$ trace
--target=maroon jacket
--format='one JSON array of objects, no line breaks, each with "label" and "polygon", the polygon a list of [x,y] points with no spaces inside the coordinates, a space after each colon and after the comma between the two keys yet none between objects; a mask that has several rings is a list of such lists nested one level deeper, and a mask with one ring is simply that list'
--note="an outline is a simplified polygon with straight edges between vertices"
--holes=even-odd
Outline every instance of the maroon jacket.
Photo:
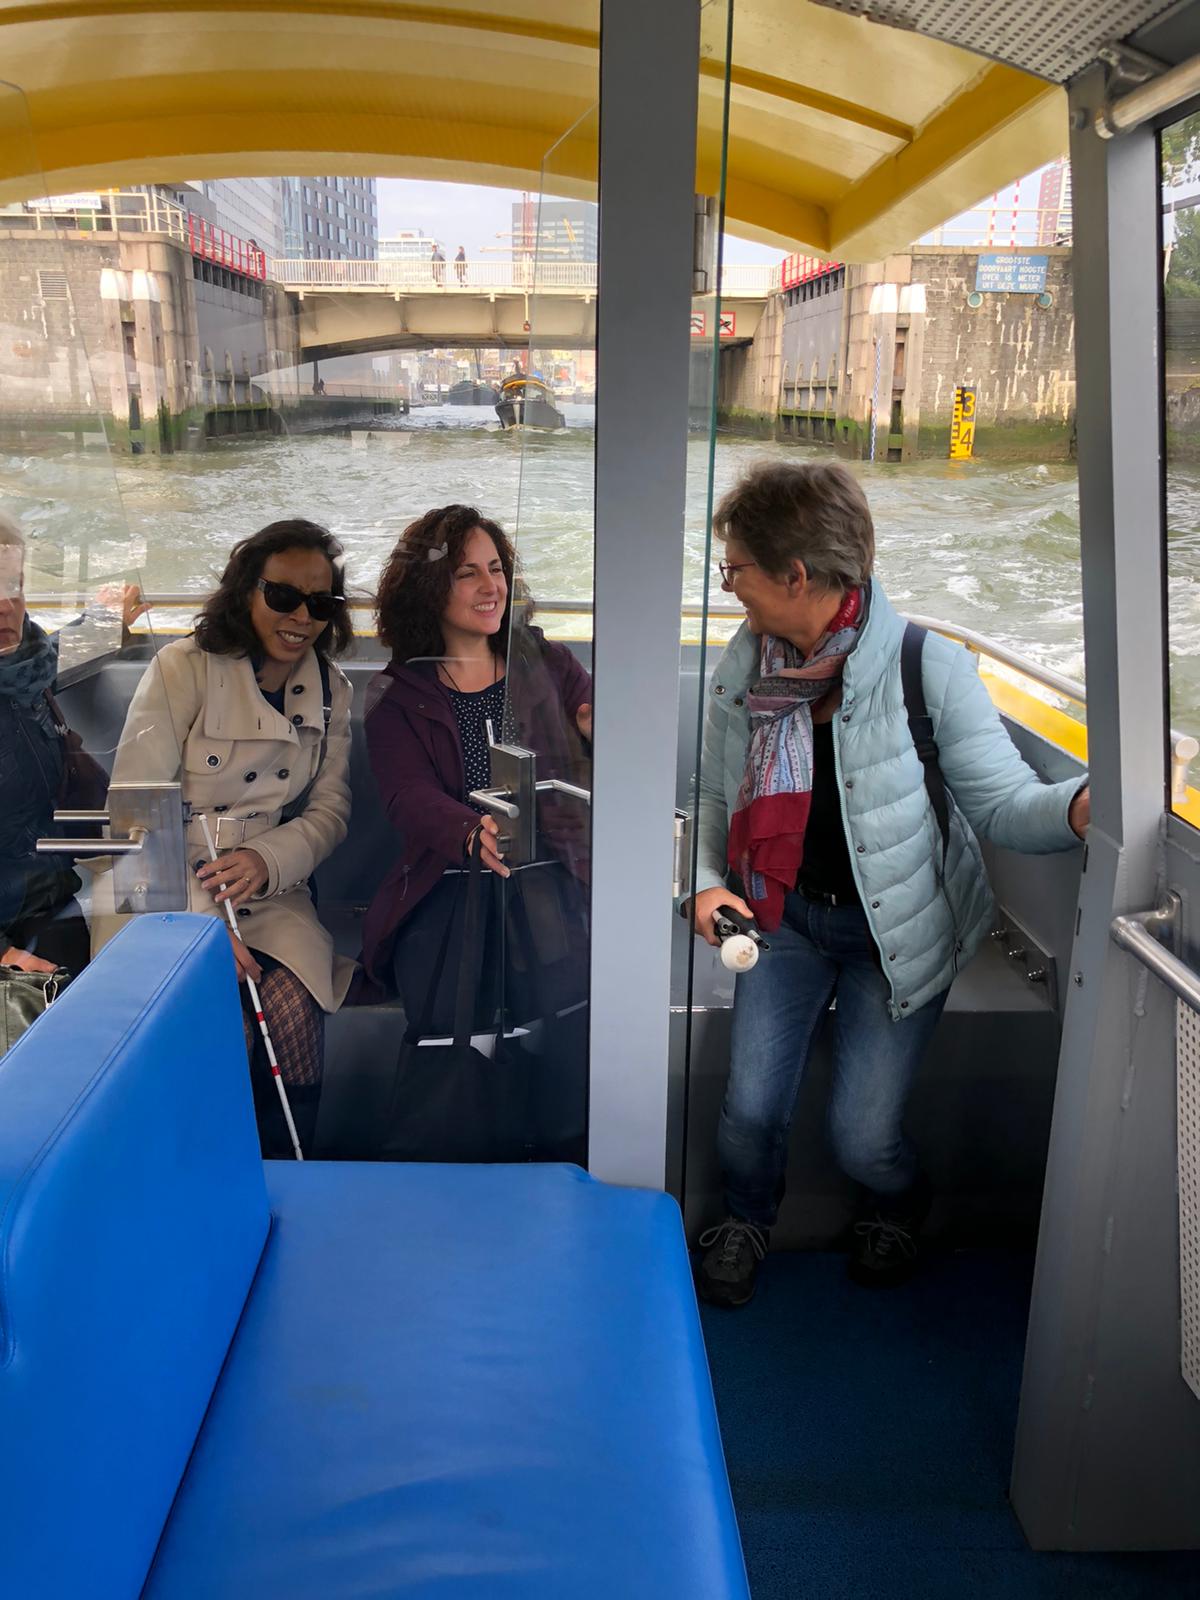
[{"label": "maroon jacket", "polygon": [[[466,837],[479,824],[479,813],[464,801],[465,773],[461,742],[449,694],[440,683],[433,662],[406,664],[392,661],[370,686],[364,724],[370,761],[381,801],[402,842],[402,855],[373,898],[364,920],[362,966],[347,1003],[375,1004],[393,992],[392,961],[396,932],[449,866],[463,862]],[[563,644],[545,640],[539,629],[527,628],[515,642],[509,672],[509,712],[516,742],[538,754],[537,778],[560,777],[590,789],[590,750],[578,733],[575,718],[579,707],[592,701],[591,677]],[[580,827],[579,803],[548,794],[539,801],[539,840],[582,878],[587,878],[587,835]]]}]

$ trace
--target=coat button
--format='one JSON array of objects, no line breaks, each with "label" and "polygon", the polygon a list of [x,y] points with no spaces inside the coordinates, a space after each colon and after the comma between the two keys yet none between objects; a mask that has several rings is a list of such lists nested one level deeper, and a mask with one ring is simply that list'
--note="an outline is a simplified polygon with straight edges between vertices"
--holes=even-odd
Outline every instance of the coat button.
[{"label": "coat button", "polygon": [[880,906],[880,902],[877,900],[873,900],[871,904],[872,909],[878,909]]},{"label": "coat button", "polygon": [[859,843],[856,847],[856,852],[861,854],[866,852],[866,847]]},{"label": "coat button", "polygon": [[843,715],[841,719],[843,724],[849,723],[851,719],[849,715]]},{"label": "coat button", "polygon": [[291,719],[293,725],[299,727],[304,721],[302,714],[296,713]]},{"label": "coat button", "polygon": [[258,811],[253,811],[248,814],[246,820],[252,820],[258,818],[260,814]]},{"label": "coat button", "polygon": [[737,707],[742,707],[744,704],[744,699],[741,697],[735,697],[734,704]]},{"label": "coat button", "polygon": [[256,780],[257,776],[257,772],[252,770],[244,774],[244,781],[248,783]]},{"label": "coat button", "polygon": [[214,806],[214,811],[217,813],[224,813],[228,811],[229,807],[225,804]]},{"label": "coat button", "polygon": [[278,769],[276,776],[281,780],[286,780],[289,776],[289,769],[284,768],[282,769]]},{"label": "coat button", "polygon": [[250,908],[244,907],[240,907],[237,912],[238,916],[244,918],[252,915]]},{"label": "coat button", "polygon": [[852,790],[854,786],[853,780],[849,779],[845,781],[845,788],[848,790]]},{"label": "coat button", "polygon": [[303,694],[305,686],[302,684],[298,684],[292,687],[292,692],[294,695]]},{"label": "coat button", "polygon": [[205,859],[200,857],[194,864],[194,869],[197,873],[202,869],[205,864]]},{"label": "coat button", "polygon": [[907,1009],[910,1003],[906,1001],[901,1001],[901,1009]]},{"label": "coat button", "polygon": [[220,756],[211,753],[207,758],[207,765],[214,768],[220,765]]},{"label": "coat button", "polygon": [[896,954],[894,951],[893,953],[889,953],[888,958],[889,962],[894,962],[896,958]]},{"label": "coat button", "polygon": [[714,695],[723,696],[725,692],[725,687],[718,683],[714,688]]}]

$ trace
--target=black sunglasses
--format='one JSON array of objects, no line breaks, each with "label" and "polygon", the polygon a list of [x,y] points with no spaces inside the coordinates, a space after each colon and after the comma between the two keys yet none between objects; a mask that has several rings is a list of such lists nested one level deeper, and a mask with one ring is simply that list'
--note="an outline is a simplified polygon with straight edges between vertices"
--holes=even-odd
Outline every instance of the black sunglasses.
[{"label": "black sunglasses", "polygon": [[263,594],[265,602],[273,612],[286,615],[293,613],[303,604],[314,621],[329,622],[335,618],[344,602],[343,597],[329,592],[306,593],[292,585],[260,578],[255,585]]}]

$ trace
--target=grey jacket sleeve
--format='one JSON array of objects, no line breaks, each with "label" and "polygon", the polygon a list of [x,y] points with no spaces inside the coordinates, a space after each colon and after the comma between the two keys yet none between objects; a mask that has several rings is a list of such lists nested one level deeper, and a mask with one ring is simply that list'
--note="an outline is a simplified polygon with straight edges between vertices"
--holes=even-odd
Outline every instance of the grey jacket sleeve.
[{"label": "grey jacket sleeve", "polygon": [[1081,843],[1066,819],[1070,803],[1087,782],[1086,776],[1046,785],[1018,753],[978,673],[974,658],[967,650],[956,650],[948,674],[940,716],[935,730],[941,768],[950,791],[976,833],[999,846],[1025,853],[1049,853],[1069,849]]}]

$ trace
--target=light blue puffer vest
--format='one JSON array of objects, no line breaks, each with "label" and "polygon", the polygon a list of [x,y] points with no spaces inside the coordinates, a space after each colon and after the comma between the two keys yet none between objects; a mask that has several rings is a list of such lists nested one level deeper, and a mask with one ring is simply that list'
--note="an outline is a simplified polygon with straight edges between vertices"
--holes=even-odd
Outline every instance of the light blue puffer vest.
[{"label": "light blue puffer vest", "polygon": [[[960,645],[931,633],[925,639],[922,668],[925,694],[952,803],[949,848],[942,873],[942,842],[908,726],[898,663],[905,622],[891,606],[877,580],[872,580],[869,614],[844,671],[842,703],[832,725],[843,820],[854,874],[890,990],[890,1015],[898,1021],[947,988],[987,933],[995,910],[976,834],[1006,848],[1035,854],[1066,850],[1080,843],[1066,820],[1070,803],[1086,779],[1045,785],[1017,752],[980,678],[972,655]],[[751,723],[744,696],[759,673],[759,639],[743,626],[722,655],[710,680],[699,789],[697,893],[725,882],[728,825],[744,772]]]}]

